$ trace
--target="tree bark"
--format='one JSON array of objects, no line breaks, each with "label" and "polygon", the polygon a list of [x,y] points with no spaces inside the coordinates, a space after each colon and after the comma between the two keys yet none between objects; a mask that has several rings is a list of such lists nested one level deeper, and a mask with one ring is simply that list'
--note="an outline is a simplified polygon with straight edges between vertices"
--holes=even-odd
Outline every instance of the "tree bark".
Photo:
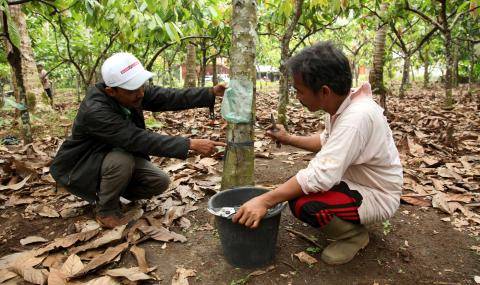
[{"label": "tree bark", "polygon": [[449,30],[448,29],[444,35],[445,39],[445,51],[446,59],[445,82],[445,99],[444,106],[447,110],[453,108],[452,82],[452,74],[453,58],[451,52],[451,34]]},{"label": "tree bark", "polygon": [[[256,0],[232,0],[233,9],[231,26],[232,27],[231,65],[230,76],[231,80],[241,80],[250,81],[255,87],[255,78],[256,74],[255,63],[256,40],[257,12],[257,5]],[[240,124],[228,123],[227,132],[227,146],[224,161],[222,180],[222,189],[226,189],[238,186],[250,185],[254,185],[254,152],[253,141],[254,137],[253,133],[255,102],[254,93],[252,95],[252,115],[250,123]]]},{"label": "tree bark", "polygon": [[297,25],[302,13],[302,9],[304,0],[295,0],[295,11],[292,20],[289,25],[281,41],[281,54],[279,71],[280,73],[279,87],[279,91],[278,116],[278,123],[282,124],[287,127],[287,120],[286,109],[289,101],[288,90],[288,73],[287,69],[285,65],[289,57],[290,52],[290,48],[289,46],[294,30]]},{"label": "tree bark", "polygon": [[199,85],[202,87],[206,86],[205,85],[205,78],[207,62],[207,49],[206,44],[203,40],[202,42],[201,47],[202,60],[200,68],[200,72]]},{"label": "tree bark", "polygon": [[458,87],[459,83],[459,53],[458,44],[454,43],[453,56],[453,64],[452,83],[452,87]]},{"label": "tree bark", "polygon": [[218,83],[217,65],[217,58],[215,55],[212,59],[212,80],[213,86],[217,85]]},{"label": "tree bark", "polygon": [[405,55],[404,59],[403,70],[402,79],[400,89],[400,93],[399,95],[402,100],[404,98],[405,90],[407,87],[409,83],[409,79],[410,63],[410,59],[409,55]]},{"label": "tree bark", "polygon": [[[46,104],[42,104],[37,98],[37,97],[41,99],[43,97],[46,103],[48,102],[48,99],[41,83],[36,65],[36,63],[31,45],[31,41],[28,33],[25,14],[21,11],[22,5],[14,5],[9,7],[11,18],[17,27],[21,40],[19,49],[21,56],[19,59],[21,64],[24,81],[23,83],[27,98],[27,106],[33,113],[37,104],[42,105],[42,109],[49,109]],[[14,84],[14,89],[16,97],[18,98],[18,83],[15,79]]]},{"label": "tree bark", "polygon": [[[22,55],[20,50],[15,46],[10,43],[8,39],[9,35],[7,20],[7,16],[3,12],[2,15],[3,30],[7,37],[7,59],[13,70],[15,80],[18,94],[17,101],[24,107],[20,110],[20,114],[22,125],[22,132],[24,144],[30,144],[33,140],[31,129],[29,111],[27,103],[27,95],[26,91],[25,84],[26,79],[24,75],[24,65],[22,62]],[[39,80],[38,75],[37,76],[37,80]]]},{"label": "tree bark", "polygon": [[187,45],[186,67],[186,73],[184,85],[186,87],[196,87],[196,56],[195,47],[192,43]]},{"label": "tree bark", "polygon": [[[380,96],[380,103],[383,109],[387,112],[386,99],[386,89],[383,82],[383,71],[385,59],[385,47],[387,31],[388,27],[387,24],[381,23],[379,28],[376,33],[374,43],[373,71],[371,75],[372,89],[373,93]],[[381,12],[386,11],[387,7],[387,3],[381,3]]]}]

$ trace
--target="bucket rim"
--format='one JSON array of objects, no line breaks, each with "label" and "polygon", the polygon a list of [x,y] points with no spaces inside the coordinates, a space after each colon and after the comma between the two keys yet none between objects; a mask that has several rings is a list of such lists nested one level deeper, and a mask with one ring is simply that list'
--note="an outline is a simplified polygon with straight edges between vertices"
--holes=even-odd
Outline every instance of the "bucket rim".
[{"label": "bucket rim", "polygon": [[[248,186],[242,186],[230,188],[221,191],[215,194],[209,198],[208,203],[208,208],[207,210],[216,217],[226,219],[231,219],[233,215],[227,218],[217,215],[213,214],[211,210],[215,209],[212,204],[212,200],[216,197],[228,191],[239,191],[243,189],[258,189],[260,190],[273,191],[266,188],[254,186],[250,186],[246,185]],[[267,213],[262,219],[263,220],[268,219],[274,217],[278,215],[283,211],[287,204],[287,201],[286,201],[279,203],[270,209],[274,210],[272,210],[268,212]]]}]

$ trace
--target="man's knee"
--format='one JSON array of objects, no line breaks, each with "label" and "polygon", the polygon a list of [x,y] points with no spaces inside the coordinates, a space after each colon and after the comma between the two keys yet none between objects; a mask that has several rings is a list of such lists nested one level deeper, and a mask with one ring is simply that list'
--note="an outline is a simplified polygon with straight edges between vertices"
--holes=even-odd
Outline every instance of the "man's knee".
[{"label": "man's knee", "polygon": [[130,177],[133,173],[135,168],[135,161],[133,155],[127,152],[121,151],[110,151],[105,157],[103,161],[101,170],[102,172],[102,176],[116,173],[120,173],[126,177]]},{"label": "man's knee", "polygon": [[156,195],[161,193],[168,189],[169,186],[171,181],[170,182],[170,177],[164,172],[159,169],[158,168],[158,172],[151,178],[151,183],[149,188],[153,195]]}]

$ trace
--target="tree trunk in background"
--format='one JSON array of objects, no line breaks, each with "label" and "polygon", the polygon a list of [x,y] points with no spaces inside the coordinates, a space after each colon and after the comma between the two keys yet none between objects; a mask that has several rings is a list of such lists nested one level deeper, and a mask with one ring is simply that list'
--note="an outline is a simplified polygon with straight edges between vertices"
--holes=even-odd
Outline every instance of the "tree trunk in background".
[{"label": "tree trunk in background", "polygon": [[286,109],[289,101],[288,90],[288,73],[287,69],[285,65],[288,59],[289,59],[290,49],[289,45],[295,28],[297,25],[300,17],[301,17],[304,0],[295,0],[295,9],[293,17],[281,41],[281,54],[279,72],[280,72],[279,89],[279,100],[277,112],[278,112],[278,123],[283,124],[286,128],[287,124],[287,120]]},{"label": "tree trunk in background", "polygon": [[409,80],[410,62],[410,57],[407,55],[405,55],[404,60],[402,78],[399,95],[402,100],[404,98],[405,90],[409,84]]},{"label": "tree trunk in background", "polygon": [[[231,63],[230,76],[231,80],[241,80],[250,81],[255,86],[256,71],[255,64],[257,15],[257,0],[233,0],[232,3],[233,8],[231,25],[232,29],[232,44],[230,53],[231,59]],[[251,123],[241,124],[228,123],[227,132],[227,147],[225,153],[224,164],[222,178],[222,189],[227,189],[237,186],[254,185],[254,147],[253,142],[255,99],[256,98],[252,97]]]},{"label": "tree trunk in background", "polygon": [[477,61],[475,54],[475,52],[473,48],[473,44],[470,42],[468,42],[468,49],[470,56],[469,76],[468,81],[468,93],[469,95],[473,95],[473,91],[474,75],[474,70],[475,64]]},{"label": "tree trunk in background", "polygon": [[[48,105],[48,99],[41,83],[36,65],[36,63],[31,45],[31,41],[28,33],[25,14],[21,10],[22,5],[11,5],[9,8],[10,14],[13,21],[17,27],[21,40],[19,50],[21,56],[19,59],[21,63],[22,77],[24,81],[23,83],[27,98],[27,105],[30,111],[34,111],[37,104],[43,110],[47,110],[51,109]],[[19,94],[19,90],[18,82],[14,79],[14,87],[15,95],[18,99]],[[41,99],[43,97],[46,104],[42,103],[37,97]],[[7,53],[11,48],[7,43]],[[13,78],[17,79],[16,76]]]},{"label": "tree trunk in background", "polygon": [[[20,113],[22,125],[22,132],[24,144],[30,144],[33,140],[31,129],[29,111],[27,103],[27,95],[25,87],[26,78],[24,76],[24,61],[22,58],[21,51],[16,47],[10,44],[7,38],[7,59],[13,70],[13,74],[15,79],[16,89],[17,94],[18,92],[17,102],[23,106],[22,110],[20,110]],[[8,31],[7,18],[4,12],[2,15],[3,30],[4,34],[8,35]],[[21,47],[23,42],[23,38],[21,41]],[[39,78],[37,75],[37,81]]]},{"label": "tree trunk in background", "polygon": [[451,52],[451,35],[450,31],[446,31],[444,35],[445,39],[445,53],[446,59],[445,82],[445,98],[444,107],[447,109],[452,109],[453,107],[452,83],[452,74],[453,58]]},{"label": "tree trunk in background", "polygon": [[212,59],[212,80],[213,86],[217,85],[218,83],[217,66],[217,58],[215,55]]},{"label": "tree trunk in background", "polygon": [[186,66],[186,72],[184,84],[184,87],[188,88],[189,87],[196,87],[196,56],[195,47],[192,43],[187,45]]},{"label": "tree trunk in background", "polygon": [[[380,104],[384,109],[387,113],[386,98],[386,89],[383,82],[383,74],[385,47],[386,38],[388,26],[384,23],[380,23],[380,26],[376,33],[374,43],[373,67],[373,71],[371,75],[372,79],[372,89],[373,93],[380,96]],[[382,2],[381,7],[381,13],[387,10],[387,4]]]},{"label": "tree trunk in background", "polygon": [[458,87],[459,83],[459,53],[458,44],[454,42],[453,57],[453,64],[452,83],[452,87]]},{"label": "tree trunk in background", "polygon": [[205,84],[206,67],[207,63],[207,52],[206,43],[203,41],[201,45],[202,63],[201,61],[200,71],[199,86],[204,88]]}]

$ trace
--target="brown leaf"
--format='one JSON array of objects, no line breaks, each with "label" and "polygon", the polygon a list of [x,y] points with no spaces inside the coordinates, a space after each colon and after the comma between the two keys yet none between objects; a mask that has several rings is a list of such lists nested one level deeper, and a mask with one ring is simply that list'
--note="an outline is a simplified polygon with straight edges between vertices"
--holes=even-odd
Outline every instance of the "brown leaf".
[{"label": "brown leaf", "polygon": [[43,266],[52,269],[50,268],[60,269],[66,258],[66,257],[63,253],[59,252],[57,253],[56,253],[48,255],[42,263]]},{"label": "brown leaf", "polygon": [[86,285],[118,285],[122,284],[120,283],[113,278],[109,276],[103,276],[89,281],[89,282],[83,284]]},{"label": "brown leaf", "polygon": [[115,228],[111,230],[107,231],[101,236],[98,238],[78,247],[71,249],[69,253],[74,254],[91,249],[97,248],[104,245],[108,244],[112,242],[120,240],[122,236],[124,229],[125,231],[126,225],[122,225]]},{"label": "brown leaf", "polygon": [[189,284],[188,279],[188,277],[192,277],[196,276],[196,271],[192,269],[178,268],[177,269],[172,279],[171,285],[187,285]]},{"label": "brown leaf", "polygon": [[133,245],[130,249],[131,253],[132,252],[136,259],[139,267],[142,272],[147,272],[148,268],[148,264],[146,259],[145,250],[142,248],[135,245]]},{"label": "brown leaf", "polygon": [[182,243],[187,241],[186,237],[180,234],[174,233],[176,232],[171,232],[163,227],[159,228],[159,227],[150,226],[148,227],[141,227],[140,230],[145,234],[149,236],[153,239],[159,241],[167,242],[170,241],[177,241],[182,242]]},{"label": "brown leaf", "polygon": [[24,280],[34,284],[37,284],[42,285],[46,283],[47,279],[45,275],[42,270],[38,269],[30,268],[24,268],[20,273]]},{"label": "brown leaf", "polygon": [[67,285],[67,275],[60,270],[55,268],[50,268],[50,270],[47,281],[48,285]]},{"label": "brown leaf", "polygon": [[437,208],[449,214],[451,214],[453,213],[448,204],[446,198],[446,194],[444,193],[439,192],[432,197],[432,206],[435,208]]},{"label": "brown leaf", "polygon": [[122,277],[126,278],[131,281],[150,280],[154,279],[140,270],[139,267],[133,267],[131,268],[119,268],[108,270],[104,273],[106,274],[113,277]]},{"label": "brown leaf", "polygon": [[74,275],[80,271],[84,268],[84,266],[79,256],[75,254],[71,254],[73,255],[70,255],[62,266],[60,270],[68,277]]},{"label": "brown leaf", "polygon": [[85,241],[89,240],[95,236],[100,232],[100,229],[96,229],[91,231],[80,233],[73,234],[62,238],[57,238],[52,242],[43,247],[40,248],[35,250],[36,257],[37,256],[38,256],[58,248],[68,248],[76,243],[80,241]]},{"label": "brown leaf", "polygon": [[52,217],[52,218],[56,217],[60,217],[60,214],[52,208],[48,206],[45,205],[40,208],[38,213],[40,216],[47,217]]},{"label": "brown leaf", "polygon": [[4,283],[3,282],[8,280],[16,276],[17,276],[17,274],[13,272],[6,269],[0,269],[0,283]]},{"label": "brown leaf", "polygon": [[318,262],[318,260],[311,256],[306,253],[306,252],[303,251],[293,255],[298,257],[300,261],[306,263],[310,265],[312,265]]},{"label": "brown leaf", "polygon": [[[138,229],[143,226],[147,226],[149,225],[147,221],[144,219],[140,219],[128,230],[127,239],[127,241],[131,243],[132,244],[134,243],[141,238],[141,234],[139,233]],[[147,218],[148,220],[148,215]]]},{"label": "brown leaf", "polygon": [[469,203],[474,197],[473,195],[469,194],[459,194],[447,193],[446,196],[446,201],[451,202],[460,202]]},{"label": "brown leaf", "polygon": [[22,180],[22,181],[12,185],[7,185],[5,186],[1,185],[0,187],[0,191],[2,190],[6,190],[8,189],[16,191],[21,189],[27,182],[31,176],[32,175],[29,175]]},{"label": "brown leaf", "polygon": [[21,245],[26,245],[34,243],[43,242],[47,242],[48,240],[42,237],[36,236],[30,236],[20,240]]},{"label": "brown leaf", "polygon": [[420,197],[408,196],[402,195],[401,198],[401,200],[407,203],[415,206],[426,207],[431,207],[432,205],[431,201],[427,200],[424,199]]},{"label": "brown leaf", "polygon": [[407,137],[407,141],[410,154],[417,157],[422,157],[425,153],[424,148],[420,145],[414,142],[414,140],[409,137]]},{"label": "brown leaf", "polygon": [[99,267],[107,264],[128,248],[129,245],[128,242],[124,243],[123,243],[111,248],[109,248],[101,255],[95,258],[91,261],[81,270],[75,274],[70,277],[72,278],[77,278],[83,276],[87,274],[91,271],[95,270]]}]

